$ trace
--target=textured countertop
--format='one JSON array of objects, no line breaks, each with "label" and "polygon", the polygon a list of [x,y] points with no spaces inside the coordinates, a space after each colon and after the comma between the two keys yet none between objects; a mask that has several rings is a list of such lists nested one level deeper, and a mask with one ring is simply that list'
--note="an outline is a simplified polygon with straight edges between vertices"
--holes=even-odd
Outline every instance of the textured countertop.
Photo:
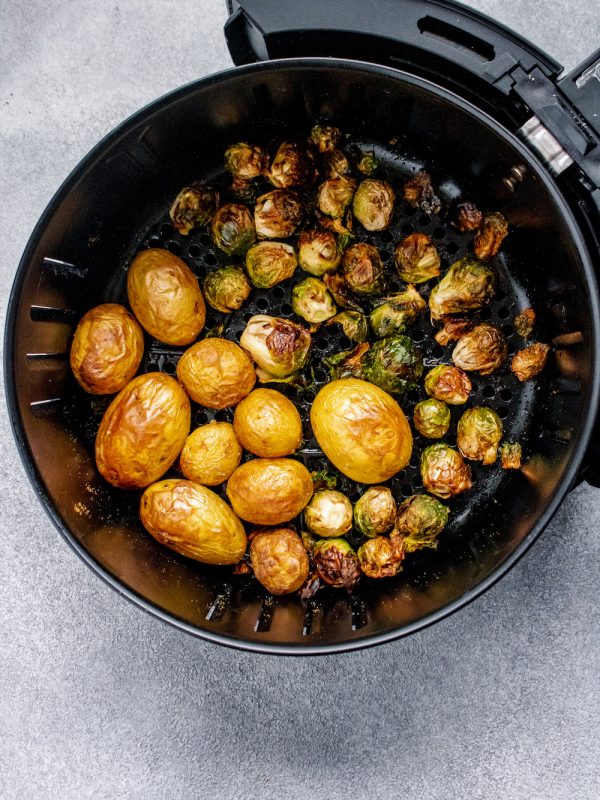
[{"label": "textured countertop", "polygon": [[[299,798],[414,798],[418,800],[596,800],[600,795],[598,744],[600,736],[600,615],[598,597],[600,492],[583,484],[569,496],[543,537],[503,581],[460,613],[412,637],[363,652],[319,659],[277,658],[232,651],[185,636],[131,606],[98,579],[66,547],[40,506],[22,470],[1,400],[0,441],[0,799],[44,800],[206,798],[228,800]],[[174,87],[231,65],[221,30],[226,17],[222,0],[91,2],[1,0],[0,5],[1,300],[2,323],[13,274],[32,228],[60,182],[100,137],[137,108]],[[479,0],[472,4],[523,33],[570,68],[600,45],[600,10],[590,0]]]}]

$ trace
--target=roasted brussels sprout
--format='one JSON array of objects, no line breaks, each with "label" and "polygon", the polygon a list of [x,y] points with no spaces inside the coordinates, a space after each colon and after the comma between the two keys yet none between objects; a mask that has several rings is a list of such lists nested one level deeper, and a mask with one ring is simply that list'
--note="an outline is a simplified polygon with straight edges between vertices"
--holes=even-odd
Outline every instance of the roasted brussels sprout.
[{"label": "roasted brussels sprout", "polygon": [[272,530],[259,531],[251,538],[250,553],[250,558],[255,577],[272,595],[282,595],[291,593],[299,589],[308,577],[309,569],[309,562],[307,553],[299,536],[291,528],[279,528]]},{"label": "roasted brussels sprout", "polygon": [[279,147],[273,159],[268,175],[270,182],[278,188],[283,189],[306,185],[314,178],[315,172],[312,154],[303,147],[295,143],[283,142]]},{"label": "roasted brussels sprout", "polygon": [[409,284],[406,290],[386,298],[385,302],[373,309],[370,315],[370,324],[376,336],[383,337],[396,333],[402,333],[416,320],[420,312],[426,308],[426,302],[413,285]]},{"label": "roasted brussels sprout", "polygon": [[257,235],[259,239],[278,238],[288,238],[294,234],[302,221],[303,211],[302,204],[297,193],[289,190],[279,189],[262,195],[257,199],[254,211],[254,221]]},{"label": "roasted brussels sprout", "polygon": [[144,488],[160,478],[173,464],[180,452],[189,433],[191,417],[190,402],[185,392],[173,378],[163,373],[147,373],[131,380],[113,400],[104,414],[97,433],[95,443],[95,456],[98,469],[103,478],[116,487],[124,489]]},{"label": "roasted brussels sprout", "polygon": [[128,270],[127,279],[127,292],[129,303],[138,321],[149,334],[160,341],[172,345],[186,345],[194,341],[204,326],[206,313],[205,303],[196,277],[187,265],[178,257],[166,250],[157,248],[152,248],[143,251],[136,256]]},{"label": "roasted brussels sprout", "polygon": [[452,360],[457,367],[469,371],[476,371],[483,375],[490,374],[501,366],[506,359],[508,348],[505,338],[501,330],[493,325],[481,324],[468,333],[461,337],[454,349],[452,355]]},{"label": "roasted brussels sprout", "polygon": [[450,410],[444,402],[435,398],[431,397],[416,404],[413,414],[413,423],[418,432],[427,438],[436,439],[444,438],[449,428],[451,417]]},{"label": "roasted brussels sprout", "polygon": [[369,176],[373,174],[378,167],[378,162],[375,156],[374,152],[368,152],[361,155],[360,159],[357,162],[357,169],[363,174]]},{"label": "roasted brussels sprout", "polygon": [[369,342],[364,342],[357,345],[354,349],[338,352],[324,358],[323,363],[329,368],[331,379],[339,379],[349,377],[354,377],[361,378],[363,371],[363,362],[364,354],[369,350],[370,346]]},{"label": "roasted brussels sprout", "polygon": [[464,460],[462,455],[445,443],[435,443],[425,448],[422,452],[420,466],[423,485],[426,490],[432,494],[444,499],[460,493],[472,487],[470,466]]},{"label": "roasted brussels sprout", "polygon": [[547,344],[539,343],[535,343],[519,351],[513,356],[511,364],[511,369],[517,378],[522,382],[529,380],[537,376],[543,369],[546,363],[550,348]]},{"label": "roasted brussels sprout", "polygon": [[409,337],[402,335],[393,335],[377,341],[366,353],[363,360],[363,377],[387,392],[401,394],[417,387],[417,382],[423,373],[423,363],[421,354]]},{"label": "roasted brussels sprout", "polygon": [[327,488],[328,489],[335,489],[337,485],[339,477],[338,473],[330,471],[327,469],[315,470],[311,473],[315,490]]},{"label": "roasted brussels sprout", "polygon": [[357,243],[347,248],[343,256],[341,270],[344,279],[350,290],[360,295],[372,295],[381,293],[384,289],[385,275],[385,270],[378,251],[375,246],[365,243]]},{"label": "roasted brussels sprout", "polygon": [[406,182],[403,192],[403,199],[412,206],[430,214],[437,214],[441,208],[441,200],[436,194],[432,186],[429,174],[422,169]]},{"label": "roasted brussels sprout", "polygon": [[386,481],[409,463],[412,451],[412,435],[405,415],[392,397],[374,385],[353,377],[328,383],[318,393],[313,403],[310,414],[312,428],[318,443],[326,456],[338,470],[357,482],[373,484]]},{"label": "roasted brussels sprout", "polygon": [[402,545],[398,538],[392,539],[380,536],[365,541],[358,550],[357,554],[361,571],[368,577],[376,579],[396,576],[401,570],[404,553]]},{"label": "roasted brussels sprout", "polygon": [[371,179],[365,179],[359,185],[353,199],[353,213],[357,220],[369,231],[383,231],[390,225],[394,209],[395,197],[393,189],[386,181]]},{"label": "roasted brussels sprout", "polygon": [[394,531],[391,538],[398,536],[402,537],[402,545],[405,552],[410,553],[425,547],[436,549],[437,545],[437,538],[447,523],[449,512],[446,506],[437,499],[425,494],[417,494],[406,499],[399,507]]},{"label": "roasted brussels sprout", "polygon": [[319,187],[317,198],[317,207],[324,214],[335,219],[341,219],[355,194],[357,186],[356,182],[353,178],[341,177],[327,179]]},{"label": "roasted brussels sprout", "polygon": [[443,315],[463,312],[468,310],[479,309],[486,305],[494,294],[495,282],[495,275],[492,269],[482,262],[470,257],[466,257],[453,264],[438,284],[433,288],[429,300],[429,304],[432,320],[439,320]]},{"label": "roasted brussels sprout", "polygon": [[266,241],[255,244],[247,251],[245,262],[247,272],[253,285],[258,288],[270,288],[293,276],[297,266],[297,258],[293,247],[283,242],[276,242]]},{"label": "roasted brussels sprout", "polygon": [[219,338],[207,338],[197,343],[183,353],[177,365],[177,378],[193,401],[209,408],[219,409],[235,405],[251,391],[256,381],[256,375],[251,361],[246,352],[234,342]]},{"label": "roasted brussels sprout", "polygon": [[336,307],[324,283],[317,278],[309,277],[294,286],[292,293],[292,305],[294,313],[313,325],[318,325],[336,314]]},{"label": "roasted brussels sprout", "polygon": [[285,458],[276,458],[272,459],[256,458],[244,463],[235,470],[228,481],[226,491],[231,505],[240,518],[249,522],[260,525],[275,525],[289,521],[299,514],[307,504],[313,493],[313,480],[306,467],[298,461]]},{"label": "roasted brussels sprout", "polygon": [[441,320],[445,326],[434,335],[435,340],[444,348],[450,341],[458,341],[464,335],[472,330],[476,324],[467,317],[460,317],[443,315]]},{"label": "roasted brussels sprout", "polygon": [[322,276],[327,272],[335,271],[341,262],[341,254],[335,234],[326,230],[302,231],[299,237],[298,244],[298,259],[300,267],[306,272],[318,277]]},{"label": "roasted brussels sprout", "polygon": [[481,224],[473,240],[473,249],[476,257],[484,262],[497,254],[504,239],[508,233],[508,224],[503,215],[498,212],[493,212],[485,215]]},{"label": "roasted brussels sprout", "polygon": [[459,204],[456,210],[456,220],[455,225],[461,233],[477,229],[481,224],[483,217],[482,213],[473,203],[467,202]]},{"label": "roasted brussels sprout", "polygon": [[353,311],[344,311],[337,314],[327,321],[326,325],[339,324],[345,336],[352,341],[360,343],[364,342],[368,336],[368,329],[367,318],[361,312]]},{"label": "roasted brussels sprout", "polygon": [[228,203],[219,208],[211,220],[211,232],[213,241],[217,247],[228,255],[243,255],[256,239],[256,232],[251,213],[245,205],[234,203]]},{"label": "roasted brussels sprout", "polygon": [[436,399],[451,405],[461,405],[466,403],[472,389],[472,384],[469,378],[462,369],[448,365],[438,365],[429,371],[425,377],[424,386],[427,394]]},{"label": "roasted brussels sprout", "polygon": [[481,461],[485,466],[496,462],[498,448],[503,432],[502,421],[496,412],[486,407],[475,407],[465,411],[459,420],[457,428],[457,445],[462,455],[471,460]]},{"label": "roasted brussels sprout", "polygon": [[535,324],[536,316],[535,311],[531,308],[527,308],[515,316],[514,323],[515,332],[524,339],[528,339],[532,333]]},{"label": "roasted brussels sprout", "polygon": [[227,171],[231,173],[235,181],[250,181],[262,175],[266,172],[268,165],[268,156],[266,152],[262,147],[241,142],[229,147],[225,152],[225,164]]},{"label": "roasted brussels sprout", "polygon": [[345,279],[339,274],[326,273],[322,278],[327,288],[333,297],[337,305],[345,308],[354,310],[362,313],[362,308],[355,300],[349,287]]},{"label": "roasted brussels sprout", "polygon": [[504,442],[499,449],[501,460],[501,465],[503,469],[520,469],[521,467],[522,449],[520,443],[514,443]]},{"label": "roasted brussels sprout", "polygon": [[227,422],[212,421],[195,429],[187,438],[180,456],[180,467],[183,474],[188,479],[207,486],[215,486],[227,480],[240,463],[242,455],[242,448],[235,434],[233,425]]},{"label": "roasted brussels sprout", "polygon": [[363,493],[354,506],[354,523],[357,529],[364,535],[371,538],[389,532],[394,525],[396,514],[396,503],[389,488],[382,486],[371,486]]},{"label": "roasted brussels sprout", "polygon": [[324,583],[335,588],[344,588],[350,593],[358,583],[361,574],[357,555],[346,540],[338,538],[319,541],[313,549],[313,560],[318,575]]},{"label": "roasted brussels sprout", "polygon": [[121,304],[107,303],[91,308],[81,319],[76,329],[70,352],[70,365],[75,378],[84,390],[92,394],[111,394],[122,390],[136,373],[142,359],[144,350],[144,340],[142,328],[130,313]]},{"label": "roasted brussels sprout", "polygon": [[399,275],[402,280],[409,283],[422,283],[436,277],[440,274],[441,259],[438,251],[428,235],[416,232],[409,235],[398,244],[395,250],[395,264]]},{"label": "roasted brussels sprout", "polygon": [[320,153],[328,153],[334,151],[341,139],[342,134],[339,128],[329,125],[315,124],[311,130],[310,137],[311,142],[315,145]]},{"label": "roasted brussels sprout", "polygon": [[335,490],[322,489],[315,492],[303,512],[305,524],[312,533],[320,537],[340,537],[345,535],[351,530],[353,513],[350,501],[343,493]]},{"label": "roasted brussels sprout", "polygon": [[204,295],[208,304],[213,308],[224,313],[229,313],[240,308],[248,297],[251,291],[251,287],[243,270],[235,266],[226,266],[215,270],[207,275],[204,282]]},{"label": "roasted brussels sprout", "polygon": [[251,392],[235,408],[233,425],[236,436],[243,447],[255,455],[265,458],[277,458],[291,454],[299,448],[302,440],[302,424],[299,412],[291,401],[280,392],[266,388],[259,388]]},{"label": "roasted brussels sprout", "polygon": [[196,182],[182,189],[173,202],[170,208],[169,214],[174,227],[182,235],[188,235],[192,229],[206,226],[216,210],[219,202],[219,195],[215,190],[201,182]]},{"label": "roasted brussels sprout", "polygon": [[235,564],[243,557],[247,543],[247,537],[241,522],[226,503],[210,489],[188,480],[170,479],[155,483],[147,488],[142,497],[140,507],[140,518],[147,531],[160,543],[183,555],[202,562],[215,565]]},{"label": "roasted brussels sprout", "polygon": [[261,315],[256,315],[250,319],[240,339],[240,345],[247,351],[258,366],[257,375],[261,382],[290,377],[301,369],[307,361],[311,343],[310,333],[300,325],[285,319]]},{"label": "roasted brussels sprout", "polygon": [[323,161],[325,169],[325,174],[327,178],[338,178],[349,174],[351,170],[350,164],[345,154],[340,149],[335,149],[323,155]]}]

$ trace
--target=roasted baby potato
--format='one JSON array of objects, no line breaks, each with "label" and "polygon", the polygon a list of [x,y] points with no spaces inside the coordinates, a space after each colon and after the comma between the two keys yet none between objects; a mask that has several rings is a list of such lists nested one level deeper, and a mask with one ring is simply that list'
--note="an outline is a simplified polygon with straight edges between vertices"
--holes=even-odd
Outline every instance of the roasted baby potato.
[{"label": "roasted baby potato", "polygon": [[291,520],[306,506],[313,492],[313,480],[305,466],[296,460],[282,458],[270,459],[257,458],[242,464],[232,475],[227,484],[227,495],[235,512],[244,520],[260,525],[277,525]]},{"label": "roasted baby potato", "polygon": [[152,336],[162,342],[172,345],[188,345],[197,338],[205,323],[206,309],[204,301],[197,279],[187,265],[178,257],[166,250],[157,248],[152,248],[143,251],[137,255],[129,268],[127,279],[127,291],[129,303],[136,317],[144,329]]},{"label": "roasted baby potato", "polygon": [[255,577],[272,595],[281,595],[291,593],[300,588],[308,576],[309,568],[309,559],[300,538],[291,528],[279,528],[273,530],[259,531],[252,539],[250,549],[250,558]]},{"label": "roasted baby potato", "polygon": [[176,479],[168,479],[153,484],[146,489],[140,502],[140,518],[147,531],[160,543],[183,555],[208,564],[219,565],[235,564],[244,556],[247,543],[246,533],[241,522],[231,509],[219,496],[209,489],[191,481]]},{"label": "roasted baby potato", "polygon": [[183,353],[177,365],[177,377],[193,401],[210,408],[219,409],[235,405],[251,391],[256,381],[256,375],[250,357],[235,343],[226,339],[208,338],[197,343]]},{"label": "roasted baby potato", "polygon": [[180,468],[185,477],[198,483],[209,486],[215,486],[227,480],[240,463],[242,455],[242,448],[235,434],[233,426],[227,422],[212,421],[195,429],[187,438],[180,456]]},{"label": "roasted baby potato", "polygon": [[233,427],[238,440],[245,449],[258,456],[265,458],[276,458],[290,454],[298,449],[302,440],[302,424],[300,414],[292,402],[280,392],[265,388],[260,388],[251,392],[236,407],[234,416]]},{"label": "roasted baby potato", "polygon": [[142,328],[124,306],[112,303],[107,303],[92,308],[83,316],[76,329],[70,353],[70,365],[76,379],[85,391],[94,394],[111,394],[120,391],[134,377],[143,356],[144,341]]},{"label": "roasted baby potato", "polygon": [[191,415],[190,402],[185,392],[174,378],[162,373],[148,373],[135,378],[115,397],[103,416],[96,438],[95,447],[96,463],[101,474],[111,485],[125,489],[143,488],[158,480],[174,463],[182,448],[189,432]]}]

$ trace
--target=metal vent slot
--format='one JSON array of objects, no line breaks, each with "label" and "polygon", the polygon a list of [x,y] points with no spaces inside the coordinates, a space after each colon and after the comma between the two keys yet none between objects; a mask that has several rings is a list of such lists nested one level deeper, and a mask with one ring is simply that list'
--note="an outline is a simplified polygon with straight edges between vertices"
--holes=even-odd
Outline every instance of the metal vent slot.
[{"label": "metal vent slot", "polygon": [[264,598],[254,630],[257,632],[267,632],[270,630],[277,601],[275,597],[271,595],[268,595]]},{"label": "metal vent slot", "polygon": [[52,415],[58,411],[62,406],[64,402],[64,398],[60,397],[56,397],[43,400],[30,402],[30,406],[32,413],[35,417],[44,417]]},{"label": "metal vent slot", "polygon": [[208,621],[215,622],[219,622],[223,617],[230,605],[233,592],[233,587],[228,584],[224,584],[206,613],[205,618]]},{"label": "metal vent slot", "polygon": [[69,309],[36,305],[30,306],[30,316],[32,321],[49,322],[59,322],[71,324],[79,317],[78,312]]},{"label": "metal vent slot", "polygon": [[366,602],[356,593],[350,596],[351,620],[351,625],[353,632],[365,626],[368,622],[368,616]]},{"label": "metal vent slot", "polygon": [[45,272],[50,274],[54,277],[58,278],[62,278],[69,281],[75,278],[82,279],[88,276],[88,269],[84,267],[79,267],[72,263],[49,257],[45,257],[42,263],[42,267]]}]

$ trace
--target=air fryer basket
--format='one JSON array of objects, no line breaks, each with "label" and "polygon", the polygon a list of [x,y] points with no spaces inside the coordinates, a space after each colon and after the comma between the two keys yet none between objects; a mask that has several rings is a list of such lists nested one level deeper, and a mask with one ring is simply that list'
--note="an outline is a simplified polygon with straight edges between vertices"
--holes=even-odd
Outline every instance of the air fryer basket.
[{"label": "air fryer basket", "polygon": [[[454,610],[498,578],[538,535],[569,487],[583,453],[595,412],[598,317],[596,288],[585,245],[565,201],[550,178],[518,141],[473,107],[426,82],[393,70],[354,63],[305,59],[248,67],[206,79],[170,94],[137,114],[100,143],[61,188],[31,238],[16,280],[7,325],[7,382],[13,422],[30,475],[51,516],[72,546],[106,580],[143,607],[196,635],[237,646],[282,652],[311,652],[358,647],[407,633]],[[428,168],[446,205],[465,198],[485,209],[502,211],[511,222],[511,233],[496,264],[500,282],[494,302],[477,316],[503,327],[512,352],[521,345],[510,324],[516,312],[532,305],[540,317],[536,335],[557,345],[540,382],[520,383],[507,371],[475,379],[471,404],[489,404],[503,417],[506,439],[522,441],[527,462],[523,470],[503,472],[499,466],[474,468],[474,489],[451,503],[451,520],[436,549],[408,556],[404,572],[394,580],[364,581],[353,597],[323,591],[312,602],[266,596],[253,579],[178,557],[145,534],[138,519],[139,494],[114,490],[101,480],[93,462],[94,435],[109,398],[93,398],[79,390],[68,370],[69,339],[81,313],[100,302],[126,302],[125,277],[131,258],[144,246],[166,247],[185,259],[199,277],[230,260],[213,247],[205,230],[181,238],[170,226],[166,209],[179,188],[200,177],[225,187],[222,162],[225,145],[242,139],[270,145],[287,137],[304,137],[315,119],[331,119],[362,148],[374,149],[388,179],[398,189],[417,166]],[[393,277],[393,243],[414,230],[428,232],[439,247],[445,267],[467,253],[467,238],[452,229],[443,217],[425,215],[399,201],[390,231],[361,237],[378,245]],[[329,327],[314,336],[315,385],[305,392],[283,387],[303,408],[307,439],[300,457],[311,470],[326,465],[308,427],[308,409],[316,391],[327,379],[319,358],[350,345]],[[290,293],[296,278],[267,292],[254,290],[247,305],[226,319],[226,337],[238,340],[248,318],[255,313],[291,316]],[[173,373],[181,350],[149,340],[142,370]],[[425,441],[417,436],[411,465],[389,483],[398,499],[420,490],[418,458]],[[426,318],[413,331],[428,366],[448,362],[451,349],[437,347]],[[195,409],[194,423],[231,418],[231,412]],[[361,488],[345,479],[341,486],[352,498]],[[418,395],[402,402],[409,416]],[[208,314],[207,329],[221,316]],[[511,192],[504,179],[513,176]]]}]

